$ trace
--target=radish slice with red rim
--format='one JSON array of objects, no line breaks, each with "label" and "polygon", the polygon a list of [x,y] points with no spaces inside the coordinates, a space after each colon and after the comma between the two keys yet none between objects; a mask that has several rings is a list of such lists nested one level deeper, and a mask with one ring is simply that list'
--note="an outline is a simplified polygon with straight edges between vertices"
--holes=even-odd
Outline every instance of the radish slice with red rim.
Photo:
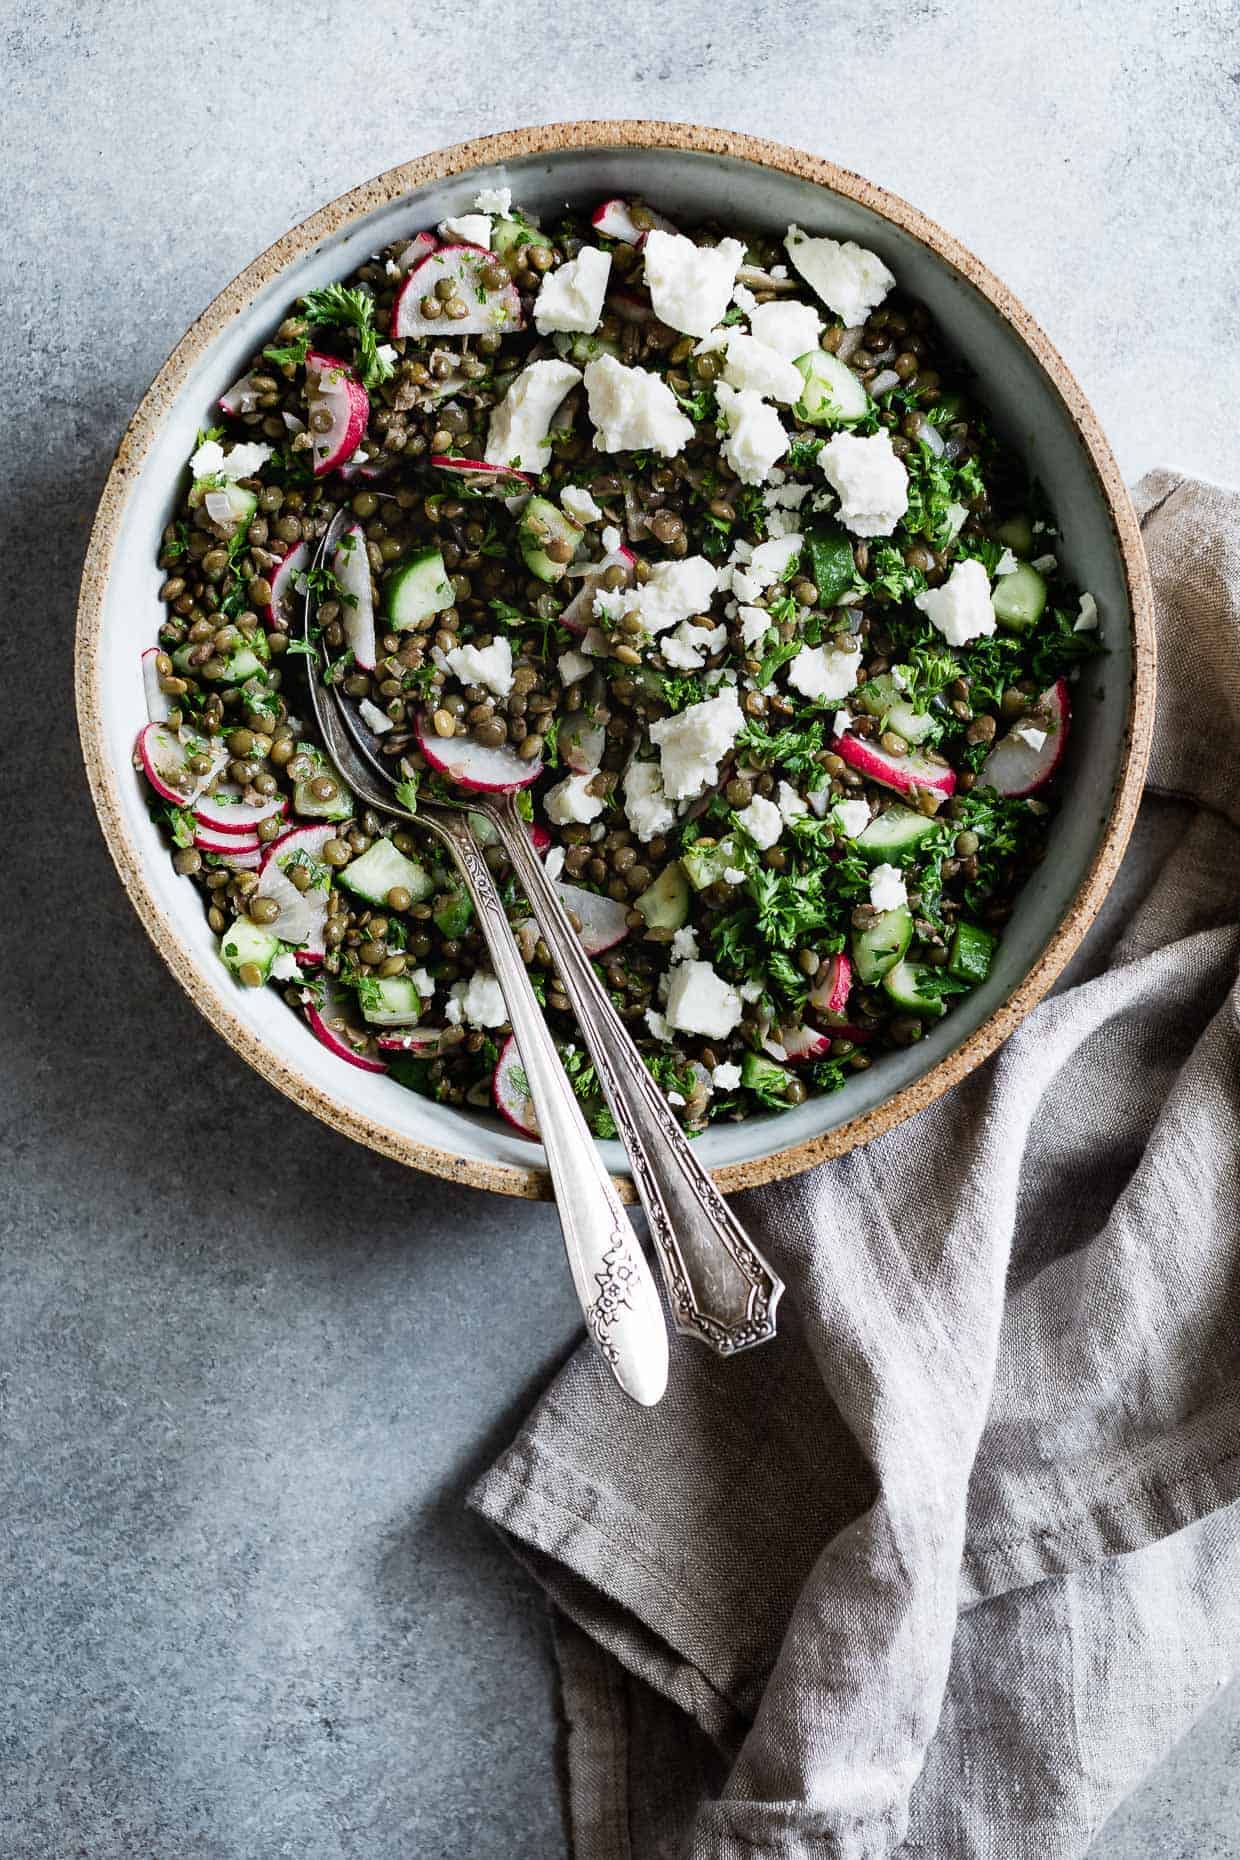
[{"label": "radish slice with red rim", "polygon": [[483,746],[470,737],[440,738],[430,720],[422,715],[415,726],[418,746],[430,765],[459,787],[476,792],[510,792],[530,786],[542,772],[541,758],[525,762],[511,748]]},{"label": "radish slice with red rim", "polygon": [[297,579],[308,571],[313,560],[310,545],[304,540],[298,542],[291,548],[272,572],[270,582],[272,597],[265,616],[269,626],[284,632],[295,632],[299,629],[301,595]]},{"label": "radish slice with red rim", "polygon": [[254,372],[247,372],[219,397],[218,404],[227,415],[236,417],[257,411],[259,394],[254,384]]},{"label": "radish slice with red rim", "polygon": [[492,1100],[501,1117],[522,1136],[536,1140],[540,1135],[537,1117],[528,1082],[515,1037],[510,1036],[501,1051],[492,1079]]},{"label": "radish slice with red rim", "polygon": [[[279,915],[269,927],[281,940],[294,946],[299,960],[320,961],[326,950],[325,940],[331,872],[322,859],[323,845],[337,833],[335,823],[295,828],[269,844],[264,851],[260,880],[255,894],[272,899],[279,906]],[[298,890],[289,876],[290,868],[299,864],[309,868],[312,883],[305,891]]]},{"label": "radish slice with red rim", "polygon": [[[384,1073],[388,1069],[385,1062],[366,1051],[360,1042],[363,1037],[369,1044],[370,1037],[353,1016],[348,998],[326,975],[317,979],[312,990],[308,990],[304,1004],[307,1021],[316,1038],[339,1058],[360,1069],[373,1073]],[[359,1045],[353,1044],[348,1037],[350,1031],[359,1037]]]},{"label": "radish slice with red rim", "polygon": [[442,455],[431,455],[430,465],[437,470],[462,480],[465,488],[484,495],[506,498],[526,495],[534,489],[536,481],[533,476],[504,465],[492,464],[480,459]]},{"label": "radish slice with red rim", "polygon": [[374,670],[377,658],[377,648],[371,573],[364,530],[359,524],[352,524],[343,533],[333,555],[332,566],[343,597],[341,621],[347,646],[352,650],[356,664],[365,671]]},{"label": "radish slice with red rim", "polygon": [[420,1026],[400,1031],[393,1030],[377,1034],[377,1043],[381,1051],[389,1053],[403,1053],[417,1057],[433,1057],[440,1051],[447,1029]]},{"label": "radish slice with red rim", "polygon": [[421,230],[410,242],[399,255],[396,262],[402,272],[406,274],[413,269],[438,248],[439,241],[435,235]]},{"label": "radish slice with red rim", "polygon": [[784,1060],[791,1064],[799,1064],[820,1059],[828,1055],[833,1036],[805,1026],[777,1030],[773,1037],[763,1041],[764,1048],[770,1053],[775,1043],[781,1048]]},{"label": "radish slice with red rim", "polygon": [[652,225],[640,229],[633,220],[629,202],[622,198],[615,197],[604,201],[595,209],[591,217],[593,227],[601,236],[638,247],[642,246],[651,230],[674,232],[678,229],[663,216],[646,207]]},{"label": "radish slice with red rim", "polygon": [[[399,289],[393,308],[391,333],[394,338],[435,337],[450,332],[453,337],[510,333],[523,327],[519,292],[510,279],[495,288],[484,282],[484,273],[496,264],[491,253],[474,244],[458,244],[438,247],[414,266]],[[467,306],[465,317],[445,321],[438,313],[430,319],[421,310],[422,298],[439,296],[436,287],[445,281],[453,287],[454,295]]]},{"label": "radish slice with red rim", "polygon": [[359,445],[367,427],[370,406],[368,394],[349,365],[338,358],[311,350],[306,357],[306,394],[310,413],[326,410],[332,422],[324,431],[316,431],[313,417],[309,420],[316,478],[325,475],[352,457]]},{"label": "radish slice with red rim", "polygon": [[613,567],[621,569],[625,577],[622,586],[631,587],[634,580],[636,558],[630,550],[621,546],[590,567],[582,579],[582,585],[558,618],[561,625],[579,636],[584,635],[594,623],[593,600],[600,587],[604,574]]},{"label": "radish slice with red rim", "polygon": [[[629,934],[628,906],[610,897],[567,882],[555,881],[555,888],[566,911],[575,916],[581,925],[578,934],[587,955],[598,955],[615,946]],[[520,927],[533,923],[533,919],[526,919]]]},{"label": "radish slice with red rim", "polygon": [[[184,738],[164,723],[151,722],[138,733],[136,752],[147,780],[161,798],[179,807],[191,807],[205,791],[227,762],[227,751],[222,741],[191,736]],[[188,765],[190,756],[201,753],[211,758],[211,768],[201,775],[191,774]]]},{"label": "radish slice with red rim", "polygon": [[808,998],[810,1006],[822,1017],[842,1017],[847,1005],[852,983],[852,966],[849,956],[839,951],[824,965]]},{"label": "radish slice with red rim", "polygon": [[1032,794],[1050,780],[1058,767],[1066,748],[1071,714],[1070,694],[1066,680],[1061,678],[1041,695],[1027,716],[1022,718],[991,750],[978,773],[978,786],[989,786],[1004,796],[1018,798]]},{"label": "radish slice with red rim", "polygon": [[229,855],[255,853],[261,856],[261,843],[256,833],[223,833],[206,826],[195,824],[193,844],[202,851]]},{"label": "radish slice with red rim", "polygon": [[955,770],[932,762],[915,752],[899,755],[891,755],[874,740],[847,733],[835,740],[835,750],[848,764],[869,779],[903,794],[922,789],[944,799],[954,792],[956,784]]},{"label": "radish slice with red rim", "polygon": [[211,793],[203,796],[194,805],[194,817],[202,826],[220,834],[254,836],[258,823],[272,817],[283,817],[288,811],[287,797],[277,795],[252,804],[244,800],[242,790],[234,782],[219,783]]},{"label": "radish slice with red rim", "polygon": [[159,648],[150,648],[141,654],[141,664],[145,699],[148,718],[152,723],[167,723],[171,710],[171,701],[160,685],[157,661],[161,654]]}]

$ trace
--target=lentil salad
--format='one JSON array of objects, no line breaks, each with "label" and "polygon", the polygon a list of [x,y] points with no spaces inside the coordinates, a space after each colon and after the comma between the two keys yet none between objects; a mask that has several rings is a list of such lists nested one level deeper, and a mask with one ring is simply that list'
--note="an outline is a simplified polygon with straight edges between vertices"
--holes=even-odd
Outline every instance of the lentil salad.
[{"label": "lentil salad", "polygon": [[[697,228],[690,239],[641,203],[615,201],[542,227],[499,194],[300,301],[202,434],[160,556],[166,617],[146,666],[152,720],[138,747],[178,869],[199,886],[223,956],[244,986],[275,982],[335,1051],[448,1103],[485,1103],[530,1129],[529,1103],[469,907],[429,838],[358,810],[305,723],[297,595],[316,596],[319,666],[354,701],[411,803],[455,768],[482,785],[521,786],[534,832],[646,1062],[689,1127],[802,1103],[920,1036],[986,975],[1018,889],[1041,854],[1070,714],[1069,679],[1098,642],[1096,609],[1060,572],[1053,521],[993,433],[942,337],[873,253],[789,229],[785,239]],[[596,1130],[612,1133],[560,987],[498,847],[488,845],[528,966]],[[330,564],[314,565],[316,542],[346,504],[354,522]]]}]

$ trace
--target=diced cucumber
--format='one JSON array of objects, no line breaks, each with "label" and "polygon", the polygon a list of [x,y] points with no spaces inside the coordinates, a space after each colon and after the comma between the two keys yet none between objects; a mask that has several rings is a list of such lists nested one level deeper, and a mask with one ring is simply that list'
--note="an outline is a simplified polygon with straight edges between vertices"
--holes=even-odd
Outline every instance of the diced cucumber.
[{"label": "diced cucumber", "polygon": [[855,841],[856,850],[869,859],[888,860],[911,851],[940,831],[940,824],[936,819],[896,804],[875,817]]},{"label": "diced cucumber", "polygon": [[1034,535],[1030,518],[1023,512],[1013,516],[996,526],[995,533],[996,537],[1017,555],[1023,557],[1032,553],[1034,544]]},{"label": "diced cucumber", "polygon": [[870,986],[882,979],[905,955],[912,937],[913,921],[908,907],[903,905],[880,914],[863,929],[855,930],[852,937],[852,954],[859,978],[864,985]]},{"label": "diced cucumber", "polygon": [[272,965],[282,946],[280,940],[268,930],[245,917],[239,917],[230,926],[221,939],[220,954],[234,976],[239,976],[242,966],[252,964],[258,968],[264,981],[268,979]]},{"label": "diced cucumber", "polygon": [[919,713],[903,694],[890,673],[883,673],[862,685],[851,700],[870,715],[885,719],[889,727],[911,744],[919,743],[933,730],[935,719],[928,713]]},{"label": "diced cucumber", "polygon": [[[529,499],[518,523],[517,538],[522,557],[531,574],[545,582],[554,582],[562,578],[582,537],[582,530],[561,510],[546,498],[535,495]],[[547,544],[553,541],[568,548],[569,553],[561,561],[553,560],[546,552]]]},{"label": "diced cucumber", "polygon": [[356,895],[375,905],[384,905],[391,889],[402,888],[410,891],[412,902],[423,902],[434,889],[432,879],[422,866],[399,851],[390,840],[380,837],[374,840],[369,848],[340,871],[339,882]]},{"label": "diced cucumber", "polygon": [[561,356],[583,367],[594,360],[607,355],[618,358],[620,353],[618,345],[608,339],[587,333],[556,332],[552,337],[553,345]]},{"label": "diced cucumber", "polygon": [[853,371],[835,356],[820,349],[814,349],[795,359],[794,365],[805,379],[802,394],[794,409],[795,416],[812,425],[842,425],[864,417],[869,405],[865,387]]},{"label": "diced cucumber", "polygon": [[689,915],[690,887],[682,863],[677,860],[665,867],[650,886],[634,900],[635,908],[641,913],[650,929],[674,932],[685,924]]},{"label": "diced cucumber", "polygon": [[[293,793],[293,810],[303,818],[335,821],[348,819],[355,810],[355,798],[336,768],[313,744],[299,742],[296,753],[313,759],[312,772],[296,782]],[[335,783],[336,793],[325,800],[320,799],[312,792],[312,783],[321,776],[327,776]]]},{"label": "diced cucumber", "polygon": [[773,1060],[750,1050],[745,1053],[741,1065],[741,1084],[747,1088],[757,1090],[768,1096],[783,1096],[792,1082],[792,1074]]},{"label": "diced cucumber", "polygon": [[[224,671],[217,677],[209,677],[206,682],[218,685],[236,685],[262,673],[270,657],[266,636],[257,631],[251,641],[243,640],[224,658]],[[191,642],[175,650],[172,655],[175,668],[183,674],[192,677],[202,677],[201,667],[192,662],[191,657],[198,649],[196,644]]]},{"label": "diced cucumber", "polygon": [[810,576],[818,590],[818,605],[822,607],[833,606],[855,583],[855,570],[852,541],[840,526],[821,522],[805,528],[805,550],[803,566],[807,563]]},{"label": "diced cucumber", "polygon": [[900,960],[883,976],[883,987],[894,1004],[907,1012],[926,1018],[940,1018],[946,1011],[945,1002],[929,986],[938,971],[929,965]]},{"label": "diced cucumber", "polygon": [[386,978],[368,976],[360,978],[357,987],[358,1002],[364,1019],[371,1025],[385,1027],[414,1025],[419,1021],[422,1009],[421,998],[412,980],[405,976]]},{"label": "diced cucumber", "polygon": [[224,481],[217,478],[200,480],[192,488],[189,500],[191,507],[198,508],[205,502],[207,496],[222,493],[229,507],[228,520],[218,522],[231,538],[244,534],[256,512],[258,501],[256,493],[231,480]]},{"label": "diced cucumber", "polygon": [[691,885],[698,891],[704,890],[713,883],[723,878],[725,870],[735,865],[735,844],[730,838],[720,842],[702,837],[686,850],[682,858],[683,869]]},{"label": "diced cucumber", "polygon": [[503,257],[519,247],[538,243],[540,236],[537,230],[520,215],[501,216],[492,219],[491,250],[496,256]]},{"label": "diced cucumber", "polygon": [[948,972],[957,978],[975,985],[987,980],[999,939],[986,929],[965,921],[959,921],[949,949]]},{"label": "diced cucumber", "polygon": [[438,896],[432,910],[432,919],[442,935],[449,939],[458,939],[466,935],[473,918],[473,907],[467,892],[462,888],[457,888]]},{"label": "diced cucumber", "polygon": [[1045,607],[1047,596],[1046,582],[1041,574],[1028,563],[1020,562],[1012,572],[1000,576],[994,585],[992,603],[996,619],[1001,627],[1010,632],[1024,632],[1036,624]]},{"label": "diced cucumber", "polygon": [[386,584],[384,595],[385,610],[396,630],[412,630],[427,617],[452,605],[456,596],[439,548],[427,548],[415,554],[397,568]]}]

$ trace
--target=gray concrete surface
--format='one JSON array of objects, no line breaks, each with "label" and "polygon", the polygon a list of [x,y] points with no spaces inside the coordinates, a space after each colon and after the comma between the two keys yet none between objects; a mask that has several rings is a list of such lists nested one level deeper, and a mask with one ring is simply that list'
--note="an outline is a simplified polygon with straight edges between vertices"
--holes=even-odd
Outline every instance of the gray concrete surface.
[{"label": "gray concrete surface", "polygon": [[[0,1860],[268,1860],[268,1856],[553,1860],[565,1851],[555,1783],[552,1670],[537,1595],[460,1506],[461,1494],[575,1336],[574,1311],[546,1212],[443,1189],[353,1148],[276,1097],[208,1032],[162,970],[113,878],[82,788],[70,704],[70,625],[81,548],[110,452],[145,383],[196,312],[260,247],[337,191],[421,149],[523,120],[623,114],[708,119],[813,146],[903,192],[975,247],[1031,304],[1091,392],[1130,477],[1163,460],[1240,480],[1237,159],[1240,47],[1229,3],[871,0],[866,9],[708,0],[607,10],[570,0],[489,0],[470,9],[372,1],[365,7],[82,0],[72,7],[8,2],[0,12],[4,342],[5,898],[14,934],[6,980],[0,1319]],[[1198,1860],[1240,1852],[1240,1701],[1233,1692],[1110,1825],[1094,1851],[1110,1860]]]}]

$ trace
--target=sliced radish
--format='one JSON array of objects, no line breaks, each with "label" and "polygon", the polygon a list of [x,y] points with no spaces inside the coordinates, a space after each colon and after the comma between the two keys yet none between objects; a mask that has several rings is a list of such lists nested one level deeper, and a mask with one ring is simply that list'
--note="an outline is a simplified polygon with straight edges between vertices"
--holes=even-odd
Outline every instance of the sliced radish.
[{"label": "sliced radish", "polygon": [[559,746],[566,765],[576,774],[593,773],[599,769],[606,742],[606,729],[600,722],[590,720],[586,711],[583,709],[565,717],[558,740]]},{"label": "sliced radish", "polygon": [[249,834],[230,832],[224,833],[203,825],[196,824],[194,831],[194,845],[203,851],[224,854],[247,854],[251,852],[261,854],[261,844],[256,833]]},{"label": "sliced radish", "polygon": [[537,1140],[540,1134],[535,1108],[529,1093],[528,1081],[515,1037],[510,1036],[501,1051],[492,1079],[492,1100],[501,1117],[522,1135]]},{"label": "sliced radish", "polygon": [[385,1062],[356,1049],[346,1036],[346,1027],[360,1033],[364,1031],[353,1017],[345,995],[326,975],[317,985],[322,997],[322,1005],[313,994],[304,1002],[307,1020],[316,1037],[332,1052],[354,1066],[372,1073],[384,1073],[387,1068]]},{"label": "sliced radish", "polygon": [[257,843],[252,847],[242,841],[243,850],[235,850],[239,843],[235,837],[229,841],[227,849],[213,849],[203,847],[196,835],[195,844],[200,850],[207,851],[222,864],[234,870],[257,871],[261,864],[261,848]]},{"label": "sliced radish", "polygon": [[648,208],[652,224],[650,228],[640,228],[633,222],[629,203],[622,198],[611,198],[601,203],[592,214],[592,226],[604,237],[639,247],[644,243],[649,231],[656,229],[673,233],[677,230],[671,222]]},{"label": "sliced radish", "polygon": [[891,755],[873,740],[846,733],[835,741],[835,750],[846,762],[869,779],[903,794],[922,789],[944,799],[954,792],[957,780],[953,769],[930,762],[915,752],[899,755]]},{"label": "sliced radish", "polygon": [[530,786],[542,772],[542,760],[524,761],[507,747],[487,748],[469,737],[442,738],[437,735],[429,719],[424,716],[419,718],[415,727],[419,748],[433,768],[447,776],[455,785],[478,792],[509,792]]},{"label": "sliced radish", "polygon": [[[192,806],[216,777],[228,759],[226,747],[217,739],[194,739],[188,744],[165,724],[152,721],[139,732],[135,748],[148,782],[163,799],[182,807]],[[199,752],[210,755],[212,766],[205,774],[195,775],[188,771],[189,756]]]},{"label": "sliced radish", "polygon": [[[495,843],[498,837],[496,830],[490,820],[480,813],[469,813],[468,819],[471,830],[479,845],[486,846]],[[552,843],[551,836],[547,829],[535,823],[526,823],[526,831],[534,850],[540,858],[545,857]]]},{"label": "sliced radish", "polygon": [[219,397],[218,405],[228,415],[234,417],[255,412],[258,407],[258,391],[254,385],[254,374],[248,371]]},{"label": "sliced radish", "polygon": [[569,883],[556,881],[556,889],[565,910],[574,914],[580,921],[580,937],[587,954],[600,954],[622,941],[628,934],[628,906],[608,896]]},{"label": "sliced radish", "polygon": [[410,242],[400,254],[396,262],[403,273],[407,274],[438,248],[439,243],[435,235],[422,230]]},{"label": "sliced radish", "polygon": [[505,498],[524,495],[533,490],[536,481],[533,476],[503,465],[489,463],[480,459],[442,455],[431,455],[430,465],[440,471],[460,478],[465,488],[484,495]]},{"label": "sliced radish", "polygon": [[377,1044],[382,1051],[406,1053],[421,1057],[430,1057],[438,1053],[445,1038],[446,1029],[420,1026],[412,1029],[382,1031],[377,1034]]},{"label": "sliced radish", "polygon": [[551,847],[552,841],[549,831],[544,827],[534,822],[527,825],[527,832],[534,850],[540,857],[544,857]]},{"label": "sliced radish", "polygon": [[287,553],[272,574],[270,580],[272,598],[266,612],[268,626],[278,625],[279,630],[288,632],[296,630],[299,620],[300,591],[297,585],[297,578],[309,570],[313,557],[311,546],[303,540],[296,543]]},{"label": "sliced radish", "polygon": [[849,957],[841,952],[832,956],[821,972],[814,988],[809,995],[809,1004],[820,1016],[841,1019],[846,1008],[852,984],[852,965]]},{"label": "sliced radish", "polygon": [[773,1041],[767,1040],[762,1043],[768,1052],[776,1042],[782,1050],[783,1058],[792,1065],[817,1060],[827,1056],[833,1036],[811,1028],[802,1026],[777,1030]]},{"label": "sliced radish", "polygon": [[[366,430],[370,409],[369,396],[349,365],[338,358],[311,350],[306,356],[306,394],[311,417],[309,422],[314,460],[313,472],[316,477],[325,475],[351,458],[356,451]],[[314,414],[324,409],[330,417],[331,425],[323,431],[315,430]]]},{"label": "sliced radish", "polygon": [[170,699],[161,687],[156,663],[161,654],[159,648],[150,648],[142,653],[141,662],[144,690],[148,719],[153,723],[166,723],[172,709]]},{"label": "sliced radish", "polygon": [[[393,308],[391,333],[394,338],[477,335],[510,333],[522,327],[521,302],[516,286],[509,280],[495,288],[483,282],[483,271],[495,263],[490,252],[470,243],[436,248],[415,265],[398,291]],[[423,298],[437,299],[436,286],[445,281],[452,285],[456,296],[466,305],[467,314],[459,319],[425,316],[421,307]]]},{"label": "sliced radish", "polygon": [[333,555],[332,567],[343,596],[341,617],[347,646],[352,650],[356,664],[364,670],[373,670],[377,661],[377,647],[371,575],[364,530],[359,524],[352,524],[343,533]]},{"label": "sliced radish", "polygon": [[625,579],[621,586],[629,587],[633,584],[636,559],[630,550],[622,546],[603,557],[583,578],[581,586],[559,617],[560,623],[577,635],[584,635],[594,623],[593,600],[600,587],[603,575],[613,566],[624,570]]},{"label": "sliced radish", "polygon": [[307,964],[320,961],[326,951],[325,938],[330,886],[312,885],[303,893],[292,883],[287,871],[293,863],[307,861],[320,866],[323,846],[337,831],[334,823],[295,828],[264,848],[258,894],[275,900],[281,912],[269,928],[283,941],[296,946],[297,959]]},{"label": "sliced radish", "polygon": [[369,483],[377,482],[390,475],[396,461],[392,456],[372,458],[360,452],[337,468],[338,476],[347,483],[359,480]]},{"label": "sliced radish", "polygon": [[277,795],[252,804],[245,801],[240,787],[231,782],[218,784],[212,793],[203,796],[194,806],[194,817],[204,828],[227,835],[253,837],[258,823],[273,816],[282,817],[289,811],[286,797]]},{"label": "sliced radish", "polygon": [[1033,793],[1047,782],[1056,771],[1066,748],[1071,710],[1069,690],[1066,680],[1061,678],[1041,695],[1026,717],[1022,718],[991,750],[978,774],[978,785],[991,787],[1007,797],[1022,797]]}]

